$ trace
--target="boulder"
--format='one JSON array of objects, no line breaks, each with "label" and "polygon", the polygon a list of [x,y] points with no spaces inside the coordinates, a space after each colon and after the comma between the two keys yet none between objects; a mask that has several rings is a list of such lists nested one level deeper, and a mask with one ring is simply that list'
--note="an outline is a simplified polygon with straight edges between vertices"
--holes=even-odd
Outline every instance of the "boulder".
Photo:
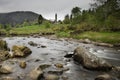
[{"label": "boulder", "polygon": [[48,46],[42,45],[41,44],[41,48],[46,48]]},{"label": "boulder", "polygon": [[22,68],[26,68],[27,65],[25,61],[20,61],[19,66]]},{"label": "boulder", "polygon": [[98,70],[103,71],[110,71],[112,69],[112,65],[107,62],[104,60],[99,58],[95,55],[91,53],[87,50],[82,47],[79,47],[74,50],[74,54],[73,59],[79,63],[82,64],[83,67],[90,70],[97,70],[100,71]]},{"label": "boulder", "polygon": [[12,77],[3,77],[1,78],[0,79],[1,80],[16,80]]},{"label": "boulder", "polygon": [[49,74],[45,76],[45,80],[59,80],[59,76],[57,75],[51,74]]},{"label": "boulder", "polygon": [[40,64],[38,68],[42,70],[43,70],[50,67],[52,65],[48,64],[41,64],[41,66]]},{"label": "boulder", "polygon": [[7,45],[6,41],[2,40],[0,40],[0,50],[9,50],[9,47],[8,49]]},{"label": "boulder", "polygon": [[0,65],[0,73],[3,74],[8,74],[12,72],[12,68],[10,66],[6,65],[2,66],[4,65]]},{"label": "boulder", "polygon": [[36,68],[32,70],[29,75],[30,79],[31,80],[41,80],[42,77],[43,79],[43,72],[40,68]]},{"label": "boulder", "polygon": [[31,46],[37,46],[37,44],[32,41],[31,41],[27,43]]},{"label": "boulder", "polygon": [[59,63],[57,63],[54,65],[58,68],[63,68],[63,64]]},{"label": "boulder", "polygon": [[9,58],[10,56],[9,52],[7,51],[0,50],[0,61],[3,61]]},{"label": "boulder", "polygon": [[104,75],[99,75],[94,79],[97,80],[116,80],[114,79],[108,74],[102,74]]},{"label": "boulder", "polygon": [[14,58],[15,57],[25,57],[29,55],[29,53],[30,55],[32,51],[27,47],[25,46],[20,46],[14,45],[12,48]]}]

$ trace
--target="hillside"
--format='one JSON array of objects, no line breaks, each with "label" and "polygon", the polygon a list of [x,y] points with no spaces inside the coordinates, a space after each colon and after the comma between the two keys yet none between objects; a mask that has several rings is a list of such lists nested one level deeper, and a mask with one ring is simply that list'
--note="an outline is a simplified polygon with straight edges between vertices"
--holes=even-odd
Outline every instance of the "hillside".
[{"label": "hillside", "polygon": [[19,11],[15,12],[5,13],[0,13],[0,24],[4,25],[9,24],[11,24],[13,26],[17,24],[21,24],[26,21],[28,22],[32,22],[38,19],[39,14],[33,13],[35,12],[25,11]]}]

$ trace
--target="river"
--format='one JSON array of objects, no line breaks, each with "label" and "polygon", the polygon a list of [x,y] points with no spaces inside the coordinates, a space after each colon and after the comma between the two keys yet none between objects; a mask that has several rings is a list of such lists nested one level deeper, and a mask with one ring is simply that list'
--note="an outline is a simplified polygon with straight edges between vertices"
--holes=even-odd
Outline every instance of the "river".
[{"label": "river", "polygon": [[[31,70],[38,66],[42,64],[51,64],[52,66],[47,69],[49,70],[53,70],[55,69],[54,64],[59,63],[63,64],[65,68],[66,67],[70,69],[69,70],[65,72],[61,75],[59,76],[61,77],[60,80],[64,80],[62,78],[62,76],[67,76],[68,78],[68,80],[94,80],[97,75],[104,73],[105,72],[92,71],[84,69],[81,65],[74,62],[72,58],[65,58],[64,56],[68,53],[73,53],[75,48],[79,46],[85,47],[86,48],[92,53],[96,55],[101,58],[105,59],[106,60],[110,63],[117,66],[120,66],[120,49],[110,48],[98,46],[96,46],[92,44],[86,44],[82,43],[72,40],[59,39],[57,40],[50,39],[46,37],[35,38],[31,37],[5,37],[7,38],[2,38],[7,41],[9,48],[11,49],[13,45],[24,45],[28,47],[32,50],[32,54],[25,58],[15,58],[4,61],[3,64],[8,64],[12,66],[13,68],[13,72],[10,74],[0,75],[1,77],[4,76],[12,76],[16,78],[18,80],[28,80],[28,76],[27,76]],[[25,60],[27,63],[27,67],[25,69],[21,69],[18,63],[16,62],[21,60]],[[38,44],[40,44],[37,46],[31,46],[27,43],[30,41],[32,41]],[[45,45],[47,47],[45,48],[41,48],[40,45]],[[15,64],[11,64],[12,61]],[[37,60],[38,60],[39,58],[39,61],[34,61]],[[118,80],[120,80],[116,78],[117,77],[114,77]]]}]

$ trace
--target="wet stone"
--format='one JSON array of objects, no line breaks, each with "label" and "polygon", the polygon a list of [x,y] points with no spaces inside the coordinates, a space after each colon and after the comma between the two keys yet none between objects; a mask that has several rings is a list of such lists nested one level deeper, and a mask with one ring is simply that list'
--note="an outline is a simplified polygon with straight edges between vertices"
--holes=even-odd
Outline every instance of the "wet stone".
[{"label": "wet stone", "polygon": [[116,80],[114,79],[108,74],[102,74],[104,75],[99,75],[94,79],[97,80]]},{"label": "wet stone", "polygon": [[52,65],[48,64],[42,64],[40,65],[39,65],[38,69],[39,67],[42,71],[43,70],[50,67]]},{"label": "wet stone", "polygon": [[37,46],[39,44],[32,42],[34,41],[31,41],[27,43],[31,46]]},{"label": "wet stone", "polygon": [[46,48],[48,46],[42,45],[41,44],[41,48]]},{"label": "wet stone", "polygon": [[59,63],[57,63],[54,65],[58,68],[63,68],[63,64]]},{"label": "wet stone", "polygon": [[39,79],[43,78],[43,71],[41,70],[42,69],[36,68],[32,70],[29,75],[30,80],[41,80]]},{"label": "wet stone", "polygon": [[12,73],[12,68],[10,66],[6,65],[0,65],[0,73],[3,74],[7,74]]},{"label": "wet stone", "polygon": [[27,65],[25,61],[20,61],[19,66],[22,68],[26,68]]},{"label": "wet stone", "polygon": [[17,80],[12,77],[3,77],[1,78],[0,79],[1,80]]},{"label": "wet stone", "polygon": [[53,74],[49,74],[45,76],[45,80],[59,80],[59,76]]},{"label": "wet stone", "polygon": [[9,52],[7,51],[2,51],[4,50],[1,51],[0,49],[0,61],[2,61],[7,60],[10,56]]},{"label": "wet stone", "polygon": [[0,39],[0,50],[9,50],[9,49],[7,45],[6,41]]},{"label": "wet stone", "polygon": [[25,57],[31,54],[32,52],[28,47],[24,46],[20,46],[14,45],[12,48],[14,58],[15,57]]}]

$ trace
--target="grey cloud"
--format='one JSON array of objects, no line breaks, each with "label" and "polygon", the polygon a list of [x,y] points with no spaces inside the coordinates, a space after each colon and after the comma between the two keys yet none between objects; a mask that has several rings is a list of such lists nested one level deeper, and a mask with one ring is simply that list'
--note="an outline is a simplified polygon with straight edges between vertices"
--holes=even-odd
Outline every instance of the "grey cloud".
[{"label": "grey cloud", "polygon": [[91,0],[0,0],[0,12],[5,12],[20,11],[31,11],[36,12],[43,15],[45,18],[49,18],[53,19],[54,18],[54,14],[57,13],[58,13],[58,15],[59,19],[63,19],[64,15],[70,13],[71,9],[76,6],[78,6],[84,9],[88,9],[89,7],[89,2],[90,4]]}]

